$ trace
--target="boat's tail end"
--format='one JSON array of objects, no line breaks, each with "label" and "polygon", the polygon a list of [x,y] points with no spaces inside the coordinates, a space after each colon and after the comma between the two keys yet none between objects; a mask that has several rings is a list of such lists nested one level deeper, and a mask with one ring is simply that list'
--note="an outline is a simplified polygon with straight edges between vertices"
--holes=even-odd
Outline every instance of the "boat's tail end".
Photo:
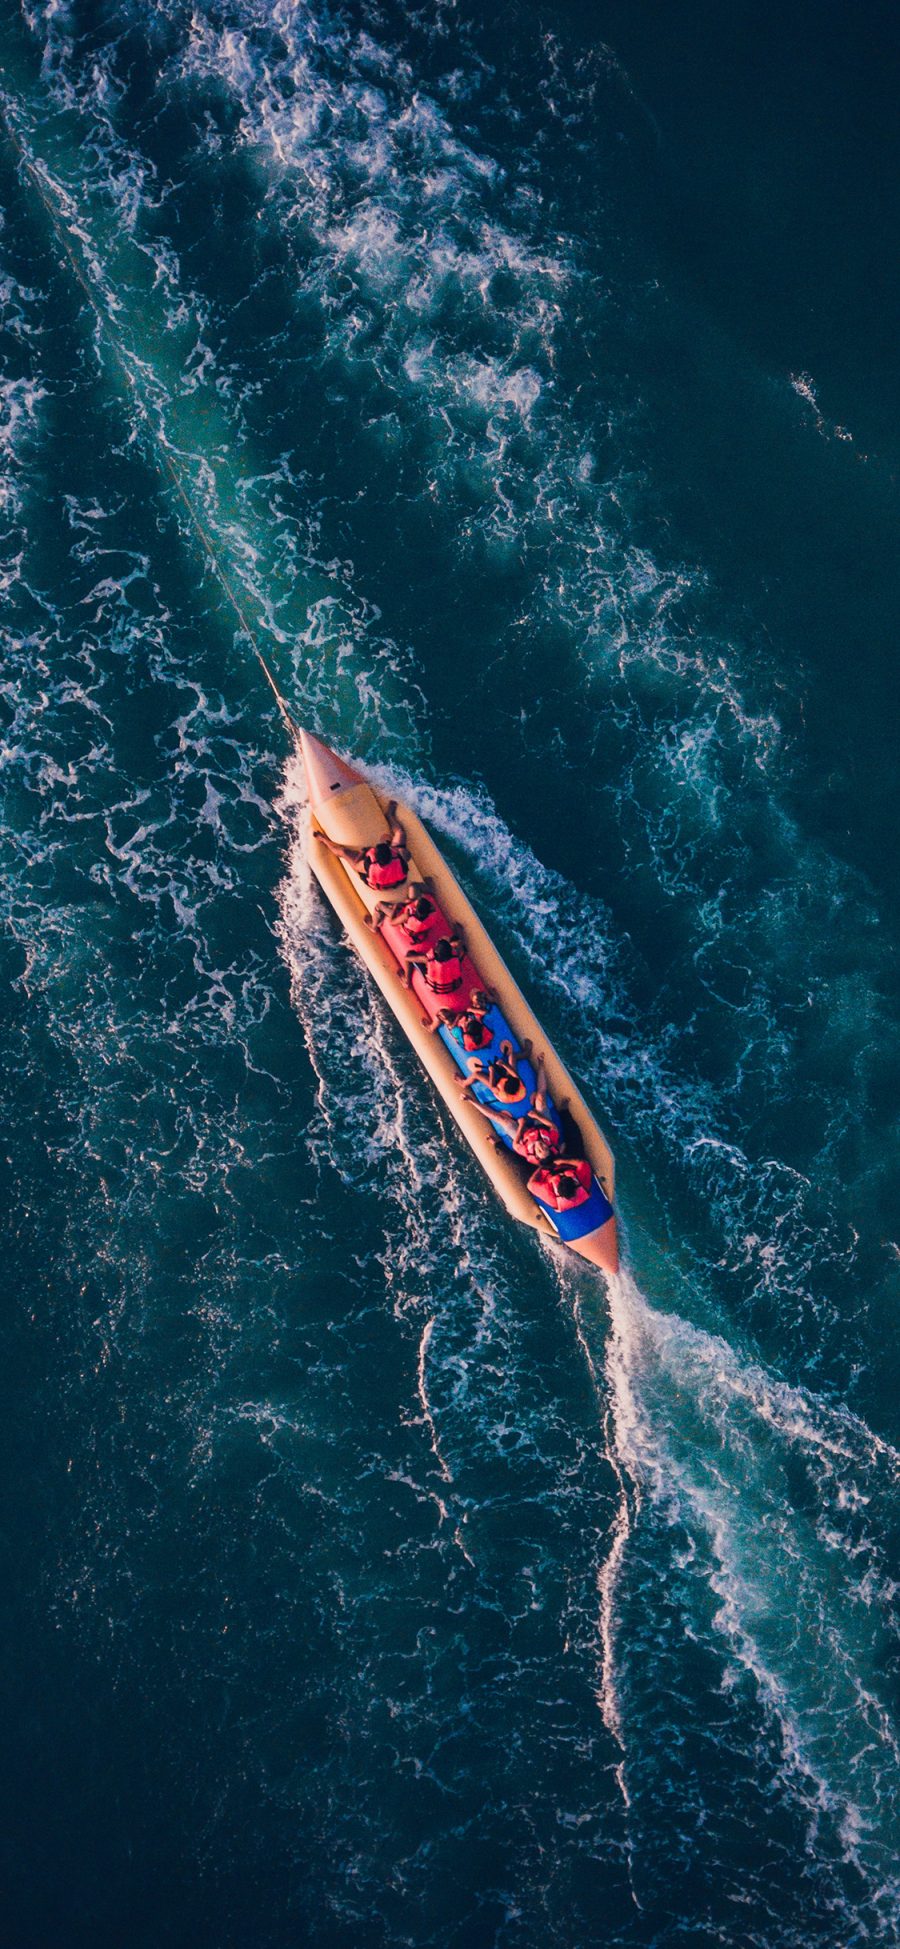
[{"label": "boat's tail end", "polygon": [[569,1247],[590,1263],[598,1267],[610,1277],[619,1271],[619,1255],[616,1220],[613,1215],[598,1229],[582,1237],[568,1240]]}]

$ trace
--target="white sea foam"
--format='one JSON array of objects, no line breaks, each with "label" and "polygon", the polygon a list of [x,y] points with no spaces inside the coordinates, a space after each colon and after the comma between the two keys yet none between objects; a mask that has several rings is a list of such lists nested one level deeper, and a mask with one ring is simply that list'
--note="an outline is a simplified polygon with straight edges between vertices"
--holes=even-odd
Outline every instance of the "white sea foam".
[{"label": "white sea foam", "polygon": [[[726,1341],[649,1307],[625,1273],[611,1288],[611,1327],[605,1355],[597,1355],[597,1320],[576,1290],[571,1295],[579,1340],[596,1383],[611,1464],[618,1481],[618,1502],[598,1569],[598,1700],[606,1727],[621,1749],[616,1771],[627,1815],[634,1821],[630,1773],[641,1768],[622,1692],[621,1670],[630,1660],[617,1615],[635,1551],[641,1553],[649,1508],[692,1536],[694,1571],[715,1599],[709,1622],[722,1647],[722,1686],[727,1691],[749,1680],[764,1724],[774,1727],[779,1745],[781,1789],[805,1812],[812,1848],[822,1819],[870,1890],[877,1910],[887,1917],[895,1899],[888,1842],[895,1744],[879,1681],[880,1642],[895,1618],[895,1590],[881,1554],[878,1523],[865,1527],[867,1496],[897,1489],[900,1457],[859,1419],[739,1358]],[[484,828],[508,862],[515,849],[489,812],[470,803],[460,824],[485,871]],[[435,1460],[447,1480],[432,1398],[420,1389],[420,1402]],[[416,1161],[403,1144],[392,1115],[382,1137],[403,1159],[403,1180],[415,1183]],[[792,1507],[790,1471],[800,1468],[814,1498],[812,1509]],[[318,1009],[307,965],[300,1004],[304,1015]],[[430,1345],[435,1316],[428,1314],[418,1352]],[[322,1028],[330,1042],[334,1018],[328,1003]],[[791,1590],[790,1617],[785,1619],[784,1590]]]},{"label": "white sea foam", "polygon": [[804,372],[790,375],[790,383],[793,390],[809,409],[817,431],[823,438],[853,444],[853,435],[846,427],[826,418],[821,409],[819,402],[817,385],[810,374]]},{"label": "white sea foam", "polygon": [[[565,921],[572,894],[492,822],[491,808],[461,795],[455,824],[462,844],[478,834],[481,861],[494,860],[491,897],[508,901],[513,928],[530,946],[531,966],[567,1000],[577,996],[581,1012],[578,1034],[590,1020],[604,1059],[596,1080],[603,1096],[640,1125],[662,1127],[680,1161],[702,1180],[705,1195],[714,1183],[722,1219],[763,1284],[784,1272],[786,1257],[784,1204],[793,1204],[794,1243],[802,1236],[802,1185],[775,1165],[760,1172],[712,1122],[712,1093],[673,1082],[664,1046],[653,1049],[644,1026],[631,1022],[631,1039],[608,1032],[606,1017],[624,1008],[620,979],[611,979],[615,940],[608,916],[588,901],[581,916],[580,941]],[[295,696],[317,727],[341,742],[352,722],[353,741],[414,749],[421,715],[405,662],[396,647],[381,639],[352,588],[352,571],[335,576],[335,563],[324,565],[333,583],[327,594],[310,589],[305,562],[283,549],[284,527],[273,538],[270,516],[261,514],[272,476],[264,471],[236,482],[217,462],[230,432],[224,415],[209,425],[212,355],[202,336],[208,322],[190,295],[193,343],[204,348],[188,376],[188,394],[203,393],[202,412],[190,424],[196,489],[205,517],[256,610],[276,637],[297,643]],[[647,551],[631,545],[624,556],[628,603],[641,627],[617,625],[617,661],[644,685],[662,674],[721,700],[714,721],[701,712],[690,726],[676,720],[653,752],[654,794],[667,769],[672,786],[658,813],[648,803],[643,815],[660,882],[671,892],[691,888],[688,810],[715,833],[731,811],[719,769],[724,725],[746,738],[756,763],[772,729],[748,718],[723,660],[668,633],[665,618],[682,585],[661,572]],[[542,406],[542,388],[552,384],[552,360],[542,375],[532,364],[469,356],[469,363],[450,360],[443,378],[431,373],[427,384],[465,392],[488,416],[488,441],[505,441],[504,414],[527,419]],[[222,42],[205,26],[184,73],[222,71],[232,86],[246,91],[245,112],[252,126],[261,87],[276,87],[277,69],[265,79],[233,34]],[[367,81],[357,99],[352,87],[333,109],[379,126],[381,146],[368,158],[373,178],[394,192],[401,140],[393,124],[407,109],[373,94]],[[546,287],[561,288],[569,271],[563,261],[534,256],[534,245],[494,224],[476,282],[497,262]],[[165,445],[168,403],[181,384],[159,359],[166,335],[163,322],[135,357]],[[115,201],[120,180],[125,184],[126,232],[134,230],[133,187],[146,196],[147,182],[108,129],[97,178]],[[404,125],[404,139],[446,149],[456,166],[460,149],[444,116],[419,98]],[[155,268],[180,319],[184,302],[177,262],[164,248]],[[642,756],[635,759],[621,796],[633,804],[643,795]],[[115,578],[104,578],[90,594],[101,605],[123,601]],[[327,61],[308,22],[296,58]],[[774,1194],[779,1235],[777,1252],[759,1205]],[[579,475],[582,455],[558,447],[569,475]],[[555,506],[552,468],[540,491],[552,520]],[[454,812],[445,794],[440,817],[453,830]],[[390,159],[384,156],[384,123],[391,125]],[[501,482],[498,506],[510,511],[509,495]],[[483,173],[472,167],[465,179],[480,185]],[[517,309],[513,328],[519,340],[524,317]],[[653,607],[643,622],[638,612],[648,601]],[[389,735],[389,698],[396,726]],[[585,955],[585,932],[596,948]]]},{"label": "white sea foam", "polygon": [[40,427],[40,408],[47,395],[40,382],[25,377],[0,380],[0,512],[8,518],[18,510],[22,487],[21,470],[24,459],[31,449]]},{"label": "white sea foam", "polygon": [[[409,314],[386,361],[388,377],[405,376],[409,402],[459,447],[435,482],[446,494],[458,464],[485,463],[489,497],[478,526],[536,520],[590,537],[571,568],[551,562],[534,616],[569,615],[582,635],[586,673],[608,668],[628,683],[615,705],[633,726],[648,701],[666,712],[635,750],[621,799],[643,808],[661,886],[691,891],[698,829],[716,844],[733,810],[723,757],[742,756],[765,783],[779,739],[775,716],[749,707],[725,647],[677,627],[677,605],[698,586],[694,572],[663,570],[641,544],[621,542],[608,481],[594,498],[595,468],[555,391],[554,336],[574,268],[566,245],[558,257],[484,216],[484,183],[499,187],[497,167],[455,138],[449,122],[371,42],[326,41],[306,17],[280,6],[273,17],[289,48],[293,103],[244,33],[196,18],[180,78],[224,79],[242,108],[241,138],[267,176],[272,217],[310,224],[318,249],[309,280],[353,353],[359,293]],[[651,1310],[625,1278],[614,1287],[607,1375],[620,1494],[599,1576],[600,1702],[608,1730],[622,1748],[620,1784],[628,1795],[628,1728],[617,1607],[648,1508],[688,1527],[709,1590],[725,1680],[736,1689],[748,1678],[782,1742],[786,1786],[839,1827],[847,1853],[868,1877],[881,1871],[893,1749],[877,1680],[877,1635],[895,1594],[865,1507],[894,1471],[896,1457],[850,1417],[740,1361],[726,1341]],[[476,1387],[476,1362],[495,1353],[498,1318],[512,1302],[498,1265],[489,1210],[414,1108],[404,1054],[310,900],[300,848],[283,889],[282,940],[320,1094],[311,1150],[349,1185],[375,1185],[387,1160],[399,1162],[398,1209],[409,1236],[386,1243],[383,1281],[401,1318],[415,1319],[417,1356],[411,1383],[437,1477],[449,1490],[458,1466],[444,1429]],[[505,828],[486,797],[417,780],[409,793],[468,858],[467,868],[560,1018],[598,1097],[637,1143],[656,1133],[744,1256],[747,1282],[814,1310],[816,1250],[838,1262],[847,1242],[806,1218],[804,1177],[776,1160],[752,1160],[722,1123],[713,1087],[679,1078],[664,1039],[654,1042],[630,1007],[610,916],[541,865]],[[133,353],[163,431],[178,386],[199,408],[189,428],[198,495],[275,636],[302,635],[295,691],[318,728],[347,744],[358,730],[382,754],[416,747],[418,709],[407,668],[354,592],[352,571],[305,602],[302,632],[290,597],[303,553],[285,555],[258,503],[272,488],[263,455],[233,483],[213,462],[238,423],[228,407],[211,438],[203,423],[218,381],[209,317],[182,285],[178,261],[162,246],[151,270],[162,314]],[[253,968],[241,998],[203,946],[203,907],[221,881],[201,865],[189,873],[159,844],[172,810],[116,788],[107,812],[110,888],[125,888],[149,923],[170,901],[182,936],[192,942],[210,1030],[217,1011],[232,1035],[264,1004],[265,974]],[[493,276],[503,268],[518,281],[507,337],[465,355],[428,337],[441,296],[451,289],[488,319]],[[110,146],[96,181],[115,188],[126,235],[155,191],[145,175]],[[204,694],[175,723],[180,778],[193,774],[216,727]],[[73,979],[73,934],[48,930],[40,944],[27,940],[31,980]],[[102,573],[89,591],[98,631],[128,605],[127,582]],[[457,1345],[433,1301],[450,1291],[442,1251],[472,1303]],[[336,222],[335,123],[344,139],[342,163],[362,184],[349,222]],[[97,1045],[93,1075],[130,1057],[128,1024],[112,1020]],[[192,351],[186,381],[158,357],[165,332],[188,325]],[[199,820],[225,836],[229,822],[221,783],[207,770]],[[186,1177],[193,1186],[222,1170],[222,1151],[204,1129]],[[101,960],[83,940],[76,976],[87,974],[98,1026],[105,1007]],[[42,778],[77,818],[67,768],[42,757]],[[499,1408],[485,1437],[499,1456],[519,1431]],[[787,1579],[796,1590],[796,1637],[781,1632],[778,1597]],[[784,1457],[808,1476],[809,1507],[793,1508]],[[105,262],[74,204],[65,205],[101,279]],[[360,279],[343,318],[336,297],[335,265]],[[252,839],[263,844],[261,801],[245,782]],[[510,432],[538,440],[525,463],[510,458]],[[651,772],[671,789],[660,808],[647,787]],[[440,1186],[437,1231],[421,1208]],[[436,217],[420,230],[416,185]],[[792,846],[796,838],[775,803],[772,822]],[[91,685],[69,694],[98,714]],[[110,311],[123,323],[122,306],[106,277]],[[61,28],[55,60],[58,77],[68,57]],[[165,667],[164,619],[153,652]],[[725,894],[709,925],[725,929]],[[473,218],[474,244],[462,243],[461,225]],[[66,1049],[87,1065],[73,1030]],[[85,536],[100,515],[81,510]]]},{"label": "white sea foam", "polygon": [[[610,1288],[611,1329],[606,1357],[615,1451],[637,1497],[635,1521],[615,1529],[602,1597],[603,1697],[614,1701],[615,1722],[624,1746],[620,1708],[606,1671],[617,1644],[609,1622],[609,1603],[627,1548],[640,1547],[641,1498],[695,1538],[694,1571],[703,1571],[715,1601],[711,1622],[723,1645],[723,1687],[750,1680],[759,1706],[778,1732],[783,1783],[807,1810],[812,1843],[819,1818],[826,1815],[849,1861],[864,1877],[887,1928],[900,1896],[892,1834],[896,1832],[898,1744],[881,1677],[883,1646],[897,1628],[896,1589],[884,1562],[879,1522],[865,1525],[868,1498],[895,1500],[900,1483],[900,1455],[850,1412],[782,1383],[739,1357],[727,1342],[649,1307],[627,1273]],[[800,1474],[804,1500],[796,1506],[793,1484]]]},{"label": "white sea foam", "polygon": [[[392,418],[400,431],[412,413],[433,423],[437,443],[429,483],[443,497],[457,469],[484,494],[459,531],[461,547],[476,532],[500,552],[521,545],[534,521],[565,543],[534,592],[527,628],[564,627],[586,679],[633,743],[612,808],[630,850],[642,853],[665,898],[709,900],[710,850],[743,843],[732,773],[771,775],[782,750],[776,714],[748,704],[734,647],[708,637],[680,610],[703,592],[703,577],[695,569],[663,568],[633,532],[633,513],[621,506],[621,483],[598,475],[554,374],[561,310],[580,277],[578,238],[546,239],[532,208],[454,128],[452,107],[426,96],[391,50],[286,6],[268,11],[237,6],[217,24],[196,15],[163,85],[176,91],[214,82],[226,88],[239,114],[237,142],[279,162],[260,214],[282,231],[296,221],[317,245],[299,279],[321,305],[331,342],[349,360],[375,358],[392,390],[404,379],[415,393]],[[296,688],[328,735],[366,715],[364,744],[380,736],[379,707],[393,690],[401,738],[415,735],[408,657],[394,646],[379,644],[374,669],[356,669],[359,596],[347,586],[319,598],[309,587],[308,564],[285,555],[286,524],[274,549],[263,485],[278,477],[264,467],[234,483],[216,463],[230,436],[219,410],[229,382],[216,367],[208,314],[199,295],[185,291],[176,257],[154,226],[154,275],[164,283],[170,320],[195,319],[194,356],[186,378],[170,373],[160,396],[203,394],[203,411],[188,423],[198,500],[252,607],[277,642],[300,642]],[[107,110],[96,186],[116,204],[120,194],[127,234],[135,234],[135,196],[152,209],[157,187],[113,131]],[[479,351],[459,346],[439,321],[423,335],[420,316],[449,284],[477,307],[488,333]],[[375,347],[344,273],[348,252],[390,285],[378,298],[382,327]],[[774,796],[768,798],[772,852],[795,863],[804,843]],[[765,993],[757,980],[759,1039],[773,1048]],[[716,993],[715,948],[702,945],[703,972]],[[64,61],[65,22],[54,43],[74,89],[78,60]],[[498,307],[492,281],[502,271],[515,287]],[[438,177],[449,199],[439,215],[431,208]],[[212,388],[221,424],[211,441],[208,421]],[[536,444],[516,458],[511,436],[525,434]],[[754,915],[755,960],[762,967],[762,936]],[[96,115],[89,88],[83,87],[80,107]],[[144,363],[151,382],[159,341]],[[829,863],[810,860],[810,882]]]}]

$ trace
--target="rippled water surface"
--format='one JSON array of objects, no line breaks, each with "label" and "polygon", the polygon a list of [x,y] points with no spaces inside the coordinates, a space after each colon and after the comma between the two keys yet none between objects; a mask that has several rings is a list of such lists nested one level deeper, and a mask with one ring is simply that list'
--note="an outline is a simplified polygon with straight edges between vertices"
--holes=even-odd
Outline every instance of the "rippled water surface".
[{"label": "rippled water surface", "polygon": [[[897,964],[897,33],[891,10],[600,7],[336,5],[28,2],[0,16],[0,565],[2,604],[5,1594],[4,1938],[12,1949],[181,1945],[186,1949],[600,1949],[838,1949],[900,1941]],[[627,1265],[610,1289],[507,1221],[326,911],[307,869],[302,778],[252,650],[268,656],[299,720],[389,777],[428,821],[602,1118],[616,1148]]]}]

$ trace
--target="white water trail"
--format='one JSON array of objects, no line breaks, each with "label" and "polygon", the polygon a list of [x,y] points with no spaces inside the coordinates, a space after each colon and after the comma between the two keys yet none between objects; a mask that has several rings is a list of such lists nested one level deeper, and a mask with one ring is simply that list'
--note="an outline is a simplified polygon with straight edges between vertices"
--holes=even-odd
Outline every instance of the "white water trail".
[{"label": "white water trail", "polygon": [[428,1431],[432,1451],[444,1481],[451,1485],[453,1479],[452,1473],[441,1450],[434,1418],[428,1396],[427,1383],[427,1363],[428,1351],[435,1324],[435,1316],[431,1315],[425,1324],[419,1343],[417,1355],[417,1391],[422,1413],[422,1420]]},{"label": "white water trail", "polygon": [[[868,1500],[897,1491],[900,1457],[858,1418],[774,1377],[736,1353],[725,1339],[651,1307],[626,1272],[609,1285],[610,1331],[600,1356],[593,1308],[566,1266],[560,1273],[597,1395],[619,1498],[598,1575],[598,1707],[620,1753],[616,1774],[626,1814],[631,1806],[629,1732],[622,1667],[629,1657],[618,1620],[632,1553],[642,1549],[647,1524],[680,1525],[689,1533],[698,1584],[698,1626],[719,1646],[723,1690],[737,1693],[749,1684],[761,1719],[780,1744],[780,1785],[805,1811],[812,1846],[820,1823],[825,1820],[845,1859],[866,1879],[882,1912],[888,1912],[896,1894],[889,1837],[898,1812],[894,1770],[900,1755],[878,1679],[883,1642],[895,1626],[895,1592],[880,1548],[878,1524],[865,1521]],[[538,939],[524,946],[541,968],[543,920],[552,926],[554,979],[566,984],[565,926],[560,950],[561,889],[515,843],[488,807],[467,800],[464,816],[458,787],[451,798],[453,832],[479,847],[479,869],[494,874],[517,918],[529,883],[538,883]],[[401,1136],[402,1079],[391,1076],[391,1094],[398,1113],[381,1124],[380,1141],[395,1144]],[[414,1146],[403,1140],[404,1175],[419,1173]],[[443,1460],[427,1392],[427,1422],[435,1459]],[[410,787],[410,795],[445,810],[439,794]],[[385,1060],[369,1037],[363,1064]],[[684,1136],[683,1110],[669,1105]],[[300,1004],[306,1016],[312,997],[308,986]],[[804,1495],[797,1507],[797,1473],[803,1477]],[[790,1615],[785,1612],[784,1591],[793,1593]],[[427,1351],[434,1315],[423,1328]]]},{"label": "white water trail", "polygon": [[[824,1822],[843,1860],[861,1876],[886,1930],[899,1917],[900,1745],[884,1690],[883,1659],[897,1635],[896,1587],[884,1559],[878,1522],[866,1520],[869,1503],[898,1497],[900,1454],[848,1411],[775,1379],[722,1340],[650,1305],[625,1270],[609,1286],[610,1323],[604,1360],[611,1456],[620,1475],[623,1493],[600,1578],[601,1710],[622,1749],[621,1785],[627,1800],[628,1728],[616,1675],[628,1661],[628,1646],[615,1621],[633,1550],[641,1550],[643,1529],[657,1518],[688,1533],[694,1576],[707,1593],[707,1619],[722,1658],[722,1691],[751,1696],[780,1750],[779,1784],[804,1811],[812,1849]],[[579,1318],[579,1334],[592,1365],[594,1329]]]}]

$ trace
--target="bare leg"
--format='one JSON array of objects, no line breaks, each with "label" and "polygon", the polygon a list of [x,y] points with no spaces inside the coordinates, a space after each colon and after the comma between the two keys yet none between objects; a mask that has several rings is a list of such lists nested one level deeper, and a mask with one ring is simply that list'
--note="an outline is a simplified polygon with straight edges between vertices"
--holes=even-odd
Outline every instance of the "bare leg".
[{"label": "bare leg", "polygon": [[[504,1040],[500,1046],[500,1055],[512,1072],[519,1078],[519,1064],[522,1058],[521,1054],[514,1052],[512,1044],[509,1040]],[[523,1046],[524,1053],[530,1055],[531,1043],[526,1041]]]},{"label": "bare leg", "polygon": [[476,1099],[471,1099],[474,1107],[487,1120],[495,1125],[499,1125],[503,1131],[512,1138],[515,1134],[517,1128],[516,1121],[506,1112],[493,1109],[481,1104]]},{"label": "bare leg", "polygon": [[406,843],[405,829],[396,817],[397,807],[396,800],[391,800],[387,806],[385,815],[389,830],[385,837],[390,846],[405,847]]},{"label": "bare leg", "polygon": [[364,854],[362,849],[349,847],[333,840],[320,830],[314,828],[313,837],[335,855],[356,866],[362,863]]},{"label": "bare leg", "polygon": [[437,1033],[441,1027],[451,1027],[461,1012],[444,1007],[439,1010],[435,1019],[423,1017],[423,1024],[427,1024],[432,1034]]},{"label": "bare leg", "polygon": [[547,1081],[543,1051],[534,1060],[536,1071],[536,1086],[533,1098],[534,1109],[540,1114],[547,1116]]}]

